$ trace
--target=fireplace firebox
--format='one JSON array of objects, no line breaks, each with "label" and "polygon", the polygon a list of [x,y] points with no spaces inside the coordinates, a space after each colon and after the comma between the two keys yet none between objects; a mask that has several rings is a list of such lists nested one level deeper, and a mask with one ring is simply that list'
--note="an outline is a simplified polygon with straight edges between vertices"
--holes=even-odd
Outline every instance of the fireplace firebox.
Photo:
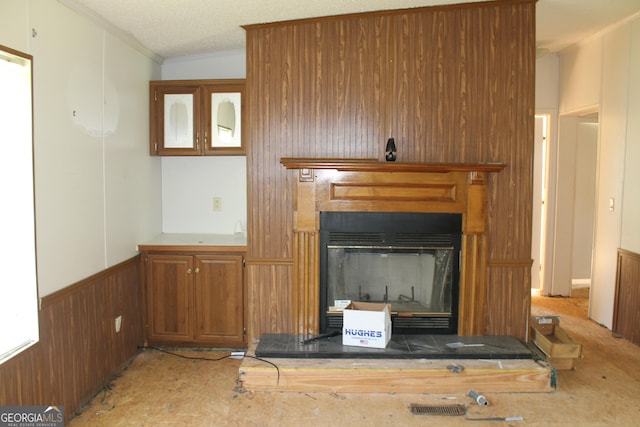
[{"label": "fireplace firebox", "polygon": [[392,332],[398,334],[456,334],[458,326],[458,305],[460,270],[460,251],[462,231],[462,215],[446,213],[358,212],[320,212],[320,333],[342,330],[342,307],[349,301],[383,302],[391,305],[392,317]]}]

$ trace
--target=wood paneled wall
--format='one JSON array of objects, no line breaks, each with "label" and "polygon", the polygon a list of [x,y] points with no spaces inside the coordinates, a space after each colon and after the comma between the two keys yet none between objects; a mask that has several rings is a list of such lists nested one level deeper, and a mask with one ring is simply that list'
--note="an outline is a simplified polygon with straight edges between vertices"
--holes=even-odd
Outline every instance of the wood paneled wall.
[{"label": "wood paneled wall", "polygon": [[[67,419],[101,389],[138,351],[138,345],[142,344],[141,287],[140,262],[139,257],[135,257],[42,299],[40,314],[40,342],[0,366],[0,405],[59,405],[64,407]],[[120,333],[115,333],[114,320],[118,315],[122,316],[122,327]]]},{"label": "wood paneled wall", "polygon": [[617,257],[616,286],[613,321],[612,332],[618,336],[621,336],[637,345],[640,345],[640,329],[638,326],[640,323],[640,254],[622,249],[618,249]]},{"label": "wood paneled wall", "polygon": [[293,233],[293,198],[295,171],[286,171],[278,161],[283,157],[384,158],[384,146],[388,137],[395,137],[399,162],[506,163],[507,168],[490,179],[489,210],[487,300],[492,314],[487,313],[486,333],[525,337],[530,298],[532,167],[534,126],[535,0],[514,0],[389,11],[259,25],[247,26],[247,68],[249,251],[247,259],[249,336],[254,338],[265,332],[288,332],[295,331],[291,268],[295,252]]}]

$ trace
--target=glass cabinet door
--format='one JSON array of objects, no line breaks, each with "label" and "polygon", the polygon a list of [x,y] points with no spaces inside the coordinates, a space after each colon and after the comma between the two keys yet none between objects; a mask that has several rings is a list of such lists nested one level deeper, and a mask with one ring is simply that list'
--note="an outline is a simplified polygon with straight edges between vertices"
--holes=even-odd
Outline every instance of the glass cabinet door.
[{"label": "glass cabinet door", "polygon": [[244,84],[230,84],[205,85],[203,96],[205,101],[204,124],[205,141],[204,154],[209,155],[243,155],[245,151],[243,140],[243,122]]},{"label": "glass cabinet door", "polygon": [[159,156],[245,155],[245,147],[244,143],[245,119],[243,112],[243,104],[245,100],[245,79],[210,79],[208,80],[159,80],[150,82],[150,155]]},{"label": "glass cabinet door", "polygon": [[151,122],[151,155],[200,155],[202,151],[200,129],[200,86],[151,86],[152,113]]}]

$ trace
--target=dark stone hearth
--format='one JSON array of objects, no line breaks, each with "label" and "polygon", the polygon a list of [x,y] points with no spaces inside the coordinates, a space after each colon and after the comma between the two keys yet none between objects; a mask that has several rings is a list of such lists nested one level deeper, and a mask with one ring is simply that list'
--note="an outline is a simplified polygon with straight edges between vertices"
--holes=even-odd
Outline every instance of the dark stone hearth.
[{"label": "dark stone hearth", "polygon": [[[525,359],[532,359],[533,355],[527,346],[515,338],[508,336],[483,336],[463,337],[456,335],[392,335],[391,340],[385,349],[368,348],[342,345],[342,339],[340,335],[328,338],[324,338],[307,344],[301,344],[304,340],[313,337],[309,335],[277,334],[263,334],[254,354],[258,357],[271,358],[325,358],[344,359],[351,358],[374,359]],[[451,347],[454,343],[472,344],[472,346],[456,347]]]}]

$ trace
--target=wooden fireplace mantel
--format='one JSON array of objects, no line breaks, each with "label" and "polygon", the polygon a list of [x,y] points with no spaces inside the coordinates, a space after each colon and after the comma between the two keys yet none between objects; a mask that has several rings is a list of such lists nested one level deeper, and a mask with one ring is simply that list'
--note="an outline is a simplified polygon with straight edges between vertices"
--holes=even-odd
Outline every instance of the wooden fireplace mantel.
[{"label": "wooden fireplace mantel", "polygon": [[382,162],[375,159],[330,159],[282,158],[281,163],[285,168],[298,171],[294,199],[294,312],[297,334],[317,334],[319,326],[319,212],[433,212],[462,214],[463,222],[458,330],[459,335],[484,335],[485,302],[486,252],[487,219],[486,214],[488,174],[499,172],[507,166],[501,163],[408,163]]},{"label": "wooden fireplace mantel", "polygon": [[329,159],[307,158],[282,158],[280,162],[286,169],[312,169],[316,170],[323,169],[334,169],[340,171],[352,171],[401,172],[432,172],[436,173],[457,172],[499,172],[507,166],[502,163],[415,163],[383,162],[376,159]]}]

